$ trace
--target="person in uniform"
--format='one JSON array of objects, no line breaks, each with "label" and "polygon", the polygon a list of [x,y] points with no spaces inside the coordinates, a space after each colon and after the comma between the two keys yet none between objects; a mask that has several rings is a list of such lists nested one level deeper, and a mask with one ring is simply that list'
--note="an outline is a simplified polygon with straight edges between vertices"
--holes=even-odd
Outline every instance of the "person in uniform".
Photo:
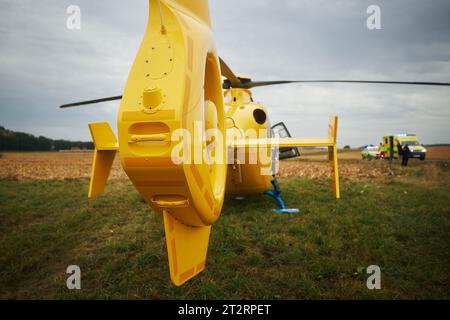
[{"label": "person in uniform", "polygon": [[411,155],[411,150],[410,150],[408,145],[406,145],[402,148],[403,147],[399,144],[398,148],[400,148],[399,150],[399,154],[401,149],[403,151],[401,152],[402,158],[402,166],[406,166],[408,165],[408,161]]}]

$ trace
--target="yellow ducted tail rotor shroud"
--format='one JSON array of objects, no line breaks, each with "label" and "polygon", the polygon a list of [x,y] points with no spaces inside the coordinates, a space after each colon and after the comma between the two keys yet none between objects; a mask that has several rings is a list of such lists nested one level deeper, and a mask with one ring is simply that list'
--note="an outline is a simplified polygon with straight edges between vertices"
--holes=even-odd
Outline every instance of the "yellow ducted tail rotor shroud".
[{"label": "yellow ducted tail rotor shroud", "polygon": [[[205,123],[204,106],[207,100],[210,109],[213,104],[217,118],[217,128],[224,133],[224,114],[219,63],[210,27],[207,1],[164,1],[150,0],[149,22],[141,45],[129,75],[118,114],[118,136],[121,163],[126,173],[145,200],[155,211],[164,216],[165,227],[171,278],[176,285],[182,284],[204,268],[210,227],[218,218],[222,207],[225,188],[226,174],[225,143],[217,144],[216,154],[221,154],[223,158],[217,160],[220,164],[213,164],[214,171],[208,163],[185,163],[177,164],[172,161],[172,151],[179,141],[172,141],[172,135],[176,129],[185,129],[193,139],[195,135],[195,123]],[[193,141],[188,142],[193,153]],[[202,142],[201,147],[206,149],[206,143]],[[189,244],[194,247],[188,248],[183,244]]]}]

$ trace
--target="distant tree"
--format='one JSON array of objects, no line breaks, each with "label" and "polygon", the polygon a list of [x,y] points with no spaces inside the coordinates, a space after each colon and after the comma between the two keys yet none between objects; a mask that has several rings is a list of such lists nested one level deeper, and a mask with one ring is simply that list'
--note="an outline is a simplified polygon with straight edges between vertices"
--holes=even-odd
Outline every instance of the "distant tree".
[{"label": "distant tree", "polygon": [[72,145],[70,141],[64,140],[54,140],[53,142],[53,146],[54,150],[70,150]]},{"label": "distant tree", "polygon": [[346,145],[345,144],[344,149],[351,149],[350,145]]},{"label": "distant tree", "polygon": [[38,139],[38,149],[41,150],[51,150],[52,148],[52,140],[42,136],[39,136]]},{"label": "distant tree", "polygon": [[91,142],[74,141],[76,142],[65,140],[53,140],[42,136],[36,137],[30,134],[21,132],[17,132],[5,129],[4,127],[0,126],[0,150],[19,151],[39,151],[62,150],[69,150],[75,147],[81,149],[94,149],[94,144]]}]

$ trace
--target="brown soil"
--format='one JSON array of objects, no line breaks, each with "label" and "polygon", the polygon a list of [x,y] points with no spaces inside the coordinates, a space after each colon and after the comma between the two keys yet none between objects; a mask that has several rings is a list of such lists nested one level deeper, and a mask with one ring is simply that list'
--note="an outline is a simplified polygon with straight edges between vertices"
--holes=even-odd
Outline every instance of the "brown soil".
[{"label": "brown soil", "polygon": [[[0,179],[13,179],[17,180],[32,179],[89,179],[91,172],[91,166],[93,158],[93,152],[3,152],[0,158]],[[351,150],[339,153],[339,172],[342,181],[350,180],[354,181],[365,180],[389,181],[393,179],[413,181],[417,183],[431,183],[449,180],[450,170],[441,170],[450,166],[450,162],[445,162],[411,160],[407,168],[401,167],[399,161],[375,160],[369,161],[360,159],[358,151]],[[282,177],[301,176],[316,179],[330,179],[330,165],[326,157],[326,153],[308,150],[299,158],[281,161],[278,176]],[[119,157],[117,157],[113,165],[109,179],[114,180],[127,180],[127,177],[120,165]],[[445,155],[450,151],[449,147],[429,147],[430,155]]]}]

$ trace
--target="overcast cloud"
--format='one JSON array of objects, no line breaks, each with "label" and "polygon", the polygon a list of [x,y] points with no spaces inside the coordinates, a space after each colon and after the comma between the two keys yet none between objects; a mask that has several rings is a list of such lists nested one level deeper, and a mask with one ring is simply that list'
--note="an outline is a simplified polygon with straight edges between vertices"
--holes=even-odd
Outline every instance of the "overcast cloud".
[{"label": "overcast cloud", "polygon": [[[236,72],[250,75],[255,80],[302,79],[345,79],[368,80],[433,81],[450,82],[450,0],[392,0],[388,1],[340,0],[244,0],[211,1],[210,8],[218,52]],[[91,140],[86,123],[107,120],[115,127],[118,102],[114,102],[63,110],[57,108],[59,104],[121,94],[146,26],[148,5],[146,0],[117,1],[58,0],[0,0],[0,124],[8,128],[56,138]],[[310,85],[292,84],[254,89],[254,99],[268,106],[271,123],[284,121],[292,133],[301,137],[325,136],[328,118],[332,114],[340,115],[339,144],[357,146],[369,143],[378,143],[384,134],[402,132],[415,132],[423,143],[450,142],[450,87],[440,87],[332,84]],[[373,3],[381,7],[382,30],[368,30],[366,26],[366,8]],[[81,30],[67,30],[66,25],[66,9],[71,3],[81,7]]]}]

